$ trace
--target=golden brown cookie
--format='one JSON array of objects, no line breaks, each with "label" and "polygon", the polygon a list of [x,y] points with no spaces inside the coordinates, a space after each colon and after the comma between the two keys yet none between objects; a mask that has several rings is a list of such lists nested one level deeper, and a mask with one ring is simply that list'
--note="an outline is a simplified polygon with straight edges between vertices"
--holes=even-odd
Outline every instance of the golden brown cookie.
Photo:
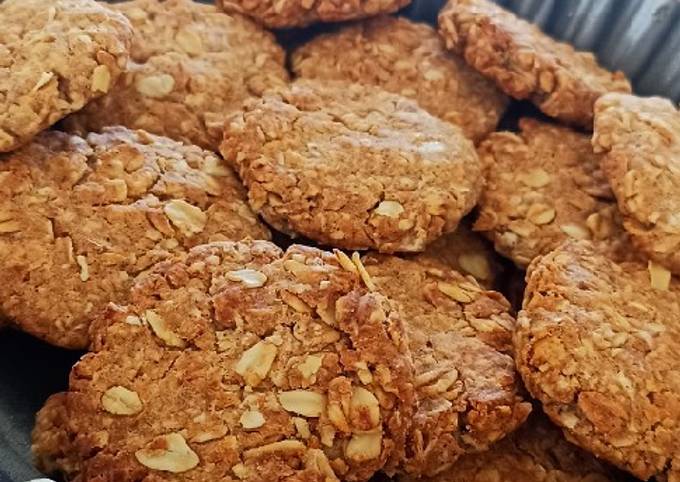
[{"label": "golden brown cookie", "polygon": [[86,355],[72,370],[69,391],[52,397],[38,415],[32,448],[43,471],[61,471],[72,481],[101,479],[129,482],[144,480],[224,481],[366,481],[392,458],[401,458],[413,408],[413,367],[400,317],[384,296],[368,291],[353,262],[316,249],[293,245],[285,254],[268,241],[214,243],[193,248],[189,254],[158,265],[137,280],[128,306],[112,305],[94,325],[93,353]]},{"label": "golden brown cookie", "polygon": [[483,286],[489,290],[495,287],[499,277],[503,273],[504,269],[500,258],[488,241],[482,238],[479,234],[472,232],[467,223],[463,221],[454,232],[444,235],[430,244],[424,252],[413,255],[409,258],[416,260],[420,264],[435,268],[446,269],[451,269],[467,275],[471,275]]},{"label": "golden brown cookie", "polygon": [[[618,474],[612,469],[599,461],[590,454],[566,441],[560,431],[551,424],[543,415],[535,414],[518,430],[482,453],[463,456],[449,469],[426,482],[509,482],[515,481],[526,482],[613,482],[622,480]],[[398,482],[414,482],[418,479],[403,476],[398,478]]]},{"label": "golden brown cookie", "polygon": [[495,81],[499,88],[514,98],[531,100],[546,114],[568,123],[590,128],[593,120],[593,104],[598,97],[609,91],[631,92],[631,87],[623,73],[608,71],[599,65],[593,54],[577,51],[569,44],[559,42],[546,35],[536,26],[520,18],[489,0],[450,0],[439,15],[439,29],[448,48],[462,55],[469,64],[485,76]]},{"label": "golden brown cookie", "polygon": [[249,16],[269,28],[303,27],[318,22],[337,22],[370,17],[383,13],[392,13],[409,4],[412,0],[356,0],[350,1],[322,0],[216,0],[217,5],[228,13],[237,13]]},{"label": "golden brown cookie", "polygon": [[474,207],[481,188],[481,166],[473,145],[457,127],[431,116],[412,101],[375,87],[338,81],[319,81],[302,79],[295,82],[288,88],[246,103],[244,113],[235,116],[226,124],[224,141],[220,149],[226,160],[234,166],[247,188],[250,205],[278,230],[302,235],[324,244],[350,249],[374,248],[386,252],[424,250],[426,244],[443,234],[454,230],[462,217]]},{"label": "golden brown cookie", "polygon": [[44,133],[19,150],[0,156],[0,313],[10,318],[17,327],[49,342],[63,347],[82,348],[87,347],[89,319],[110,301],[126,301],[133,277],[158,261],[198,244],[214,240],[252,238],[268,238],[269,233],[246,204],[245,193],[231,170],[215,155],[197,147],[183,145],[169,139],[117,127],[83,138],[54,131]]},{"label": "golden brown cookie", "polygon": [[408,438],[406,456],[399,470],[410,474],[432,476],[446,469],[463,454],[487,450],[490,445],[514,430],[524,421],[531,410],[530,404],[523,399],[512,356],[512,337],[515,321],[509,314],[509,303],[498,293],[482,289],[471,276],[466,277],[455,271],[429,267],[418,262],[385,255],[368,255],[364,260],[365,267],[377,289],[399,305],[404,321],[415,366],[415,382],[418,406]]},{"label": "golden brown cookie", "polygon": [[603,153],[602,168],[611,185],[624,219],[624,226],[635,244],[645,255],[676,273],[680,273],[680,114],[671,101],[659,98],[641,98],[630,95],[608,94],[596,103],[595,131],[593,138],[593,146],[598,152]]},{"label": "golden brown cookie", "polygon": [[92,0],[54,0],[47,2],[40,0],[6,0],[0,3],[0,98],[0,152],[7,152],[17,148],[68,114],[80,109],[91,100],[105,94],[118,79],[128,60],[132,32],[130,24],[123,16]]},{"label": "golden brown cookie", "polygon": [[93,103],[82,111],[68,118],[65,128],[81,133],[96,131],[110,125],[123,125],[131,128],[140,129],[213,150],[217,150],[222,134],[224,119],[235,110],[239,110],[243,101],[250,97],[260,95],[265,89],[286,83],[289,78],[284,66],[284,53],[271,34],[240,15],[226,15],[215,7],[188,0],[134,0],[113,5],[115,9],[127,16],[135,29],[128,71],[109,94]]},{"label": "golden brown cookie", "polygon": [[458,125],[468,137],[477,142],[494,130],[508,103],[508,98],[491,83],[466,64],[463,59],[445,50],[435,30],[427,24],[413,22],[403,17],[385,16],[346,26],[337,32],[321,35],[296,50],[292,57],[292,68],[297,75],[306,78],[345,80],[378,86],[386,90],[416,100],[419,105],[435,116]]},{"label": "golden brown cookie", "polygon": [[616,263],[596,249],[590,242],[567,242],[551,253],[535,260],[529,268],[523,309],[520,313],[514,341],[517,365],[528,390],[541,402],[547,415],[563,429],[568,439],[603,459],[613,463],[644,480],[656,476],[664,480],[678,480],[680,468],[680,360],[677,355],[680,351],[680,282],[657,265],[638,262]]},{"label": "golden brown cookie", "polygon": [[480,200],[480,213],[473,229],[484,233],[494,242],[497,251],[511,259],[520,267],[526,267],[535,257],[550,251],[567,239],[593,239],[608,245],[612,251],[622,256],[630,254],[630,246],[608,183],[600,168],[601,156],[594,153],[588,136],[564,127],[525,118],[520,120],[520,133],[502,132],[494,133],[480,145],[479,152],[485,171],[486,185]]}]

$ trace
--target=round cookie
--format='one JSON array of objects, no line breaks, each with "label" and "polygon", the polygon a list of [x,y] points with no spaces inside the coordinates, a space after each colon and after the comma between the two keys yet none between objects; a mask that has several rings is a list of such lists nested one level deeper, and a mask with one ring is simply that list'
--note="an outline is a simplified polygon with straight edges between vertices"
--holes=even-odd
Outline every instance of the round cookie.
[{"label": "round cookie", "polygon": [[416,100],[419,105],[435,116],[458,125],[468,137],[477,142],[494,130],[508,103],[508,99],[495,86],[466,64],[463,59],[445,50],[435,30],[427,24],[414,22],[402,17],[383,16],[343,27],[339,32],[320,35],[295,51],[292,57],[292,68],[297,75],[306,78],[345,80],[378,86],[386,90]]},{"label": "round cookie", "polygon": [[352,2],[332,0],[261,0],[253,1],[241,0],[216,0],[217,5],[228,13],[240,13],[251,17],[269,28],[279,28],[302,27],[318,22],[337,22],[370,17],[383,13],[392,13],[409,4],[412,0],[357,0]]},{"label": "round cookie", "polygon": [[92,0],[54,0],[47,4],[42,0],[6,0],[0,3],[0,101],[0,152],[7,152],[17,148],[68,114],[80,109],[91,100],[106,93],[119,77],[128,60],[132,31],[129,22],[121,15]]},{"label": "round cookie", "polygon": [[608,183],[600,169],[601,156],[594,153],[588,136],[567,128],[523,117],[519,122],[520,133],[500,132],[491,134],[478,149],[485,171],[486,185],[481,197],[479,216],[472,229],[485,233],[494,243],[497,251],[511,259],[520,267],[526,267],[535,257],[550,251],[567,239],[593,239],[608,245],[612,251],[622,256],[630,254],[630,246]]},{"label": "round cookie", "polygon": [[94,324],[93,350],[72,369],[69,392],[54,395],[38,415],[32,448],[43,471],[63,471],[70,480],[89,480],[96,476],[120,482],[178,479],[185,481],[366,481],[392,458],[401,458],[414,404],[412,363],[399,316],[384,296],[368,291],[350,258],[296,245],[283,252],[273,244],[264,241],[214,243],[193,248],[187,255],[157,265],[137,280],[128,306],[112,305]]},{"label": "round cookie", "polygon": [[0,156],[0,314],[8,317],[19,328],[56,345],[73,348],[85,348],[88,343],[89,319],[109,302],[125,302],[134,276],[172,254],[211,240],[254,238],[268,238],[269,233],[248,207],[243,190],[232,171],[215,155],[194,146],[186,146],[169,139],[117,127],[83,138],[55,131],[42,133],[29,144],[14,152]]},{"label": "round cookie", "polygon": [[597,152],[603,153],[602,168],[611,185],[624,219],[624,226],[630,235],[634,244],[651,259],[665,266],[675,273],[680,273],[680,179],[680,113],[670,100],[659,98],[644,98],[619,94],[607,94],[596,103],[595,126],[593,145]]},{"label": "round cookie", "polygon": [[534,25],[518,17],[490,0],[450,0],[439,15],[439,29],[447,47],[463,56],[468,63],[482,74],[495,81],[499,88],[516,99],[528,99],[546,114],[568,123],[590,128],[593,121],[593,105],[597,98],[610,91],[631,92],[630,84],[622,72],[612,73],[600,66],[592,53],[576,51],[571,45],[554,40]]},{"label": "round cookie", "polygon": [[[614,482],[623,480],[614,470],[600,462],[590,454],[566,441],[561,433],[543,415],[532,415],[527,423],[518,430],[482,453],[463,456],[449,469],[433,478],[428,482],[507,482],[511,481],[532,482]],[[396,479],[400,482],[414,482],[418,480],[407,476],[402,476]]]},{"label": "round cookie", "polygon": [[472,275],[478,283],[488,289],[492,289],[497,283],[499,277],[503,274],[504,268],[499,257],[489,242],[470,230],[467,223],[461,223],[455,231],[439,238],[427,246],[424,252],[409,256],[420,264],[435,268],[455,270],[463,274]]},{"label": "round cookie", "polygon": [[260,95],[265,89],[287,83],[288,75],[284,66],[285,54],[272,35],[242,16],[225,14],[212,5],[207,5],[189,0],[134,0],[113,5],[115,9],[127,16],[135,29],[128,70],[111,92],[68,119],[65,124],[66,129],[81,133],[98,130],[110,125],[122,125],[136,129],[141,129],[216,151],[222,138],[224,120],[232,112],[239,109],[246,98]]},{"label": "round cookie", "polygon": [[406,456],[400,467],[401,471],[409,474],[431,476],[445,470],[463,454],[483,451],[522,424],[531,410],[530,404],[524,400],[512,357],[512,337],[515,321],[509,314],[509,303],[498,293],[482,289],[471,276],[466,277],[455,271],[428,267],[418,262],[385,255],[369,255],[364,258],[365,268],[377,289],[399,305],[404,321],[415,366],[415,383],[418,406],[408,438]]},{"label": "round cookie", "polygon": [[225,158],[235,167],[248,190],[249,203],[276,229],[289,234],[296,233],[324,244],[350,249],[374,248],[384,252],[424,250],[427,243],[455,229],[461,218],[474,207],[482,185],[481,166],[473,145],[457,127],[431,116],[412,101],[375,87],[338,81],[319,81],[302,79],[281,90],[247,102],[243,113],[235,116],[226,124],[224,140],[220,149]]},{"label": "round cookie", "polygon": [[677,355],[680,350],[680,283],[657,265],[638,262],[613,262],[589,242],[567,242],[551,253],[535,260],[529,270],[523,310],[520,314],[514,338],[517,365],[528,390],[541,402],[547,415],[563,429],[568,439],[603,459],[613,463],[644,480],[656,476],[663,480],[677,480],[680,473],[680,393],[680,362]]}]

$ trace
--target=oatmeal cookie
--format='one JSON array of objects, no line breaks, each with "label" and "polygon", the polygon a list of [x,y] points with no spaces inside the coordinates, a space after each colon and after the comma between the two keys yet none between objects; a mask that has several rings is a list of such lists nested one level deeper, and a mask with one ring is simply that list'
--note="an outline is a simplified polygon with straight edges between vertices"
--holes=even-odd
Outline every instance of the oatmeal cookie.
[{"label": "oatmeal cookie", "polygon": [[411,255],[409,258],[429,267],[443,269],[451,269],[467,275],[472,275],[478,283],[488,289],[493,289],[504,270],[501,259],[487,240],[471,230],[468,222],[462,222],[454,232],[444,235],[428,245],[424,252]]},{"label": "oatmeal cookie", "polygon": [[[622,480],[614,470],[599,461],[590,454],[566,441],[560,431],[551,424],[544,416],[535,414],[518,430],[482,453],[462,456],[451,468],[431,479],[427,482],[507,482],[511,481],[532,482],[613,482]],[[399,477],[397,482],[413,482],[417,480],[410,477]]]},{"label": "oatmeal cookie", "polygon": [[603,153],[602,168],[611,185],[624,219],[624,225],[636,246],[650,258],[676,273],[680,273],[680,114],[670,100],[658,98],[644,98],[620,94],[607,94],[596,103],[595,131],[593,138],[593,147],[599,152]]},{"label": "oatmeal cookie", "polygon": [[677,355],[680,351],[680,282],[671,276],[670,272],[653,263],[612,261],[589,242],[569,241],[549,254],[536,259],[529,268],[523,310],[520,314],[514,340],[517,366],[528,390],[541,402],[547,415],[563,429],[568,439],[596,455],[645,480],[655,476],[677,481],[680,476],[680,362]]},{"label": "oatmeal cookie", "polygon": [[599,65],[593,54],[577,51],[569,44],[559,42],[546,35],[536,26],[520,18],[489,0],[450,0],[439,15],[439,28],[447,47],[463,56],[468,63],[482,74],[491,79],[505,92],[514,98],[530,100],[546,114],[568,123],[590,128],[593,120],[593,105],[596,99],[605,93],[613,91],[631,92],[630,84],[622,72],[611,73]]},{"label": "oatmeal cookie", "polygon": [[475,206],[482,185],[481,166],[473,145],[458,128],[427,113],[414,102],[375,87],[338,81],[303,80],[295,81],[288,89],[266,94],[263,98],[247,102],[244,113],[235,116],[227,123],[221,150],[225,158],[236,168],[247,188],[250,205],[280,232],[301,234],[324,244],[350,249],[374,248],[385,252],[404,251],[422,251],[427,243],[447,232],[453,231],[462,217]]},{"label": "oatmeal cookie", "polygon": [[128,60],[132,30],[125,17],[92,0],[53,0],[47,3],[42,0],[6,0],[0,3],[0,109],[0,153],[15,149],[68,114],[80,109],[91,100],[105,94],[118,79]]},{"label": "oatmeal cookie", "polygon": [[482,289],[471,276],[466,277],[455,271],[428,267],[418,262],[385,255],[368,255],[364,260],[365,267],[377,289],[399,305],[404,321],[415,366],[415,387],[419,404],[408,439],[406,457],[399,469],[407,473],[432,476],[448,467],[462,454],[487,450],[491,444],[513,431],[525,420],[532,408],[520,393],[520,384],[512,356],[512,332],[516,321],[508,314],[509,304],[499,293]]},{"label": "oatmeal cookie", "polygon": [[52,397],[38,415],[33,447],[42,470],[64,472],[69,480],[84,481],[99,477],[124,482],[145,480],[224,481],[308,481],[313,482],[366,481],[392,458],[401,458],[414,404],[413,367],[400,317],[385,297],[368,290],[358,271],[359,262],[311,248],[294,245],[284,253],[267,241],[217,242],[193,248],[188,254],[159,264],[136,280],[128,306],[112,305],[93,325],[93,350],[72,369],[69,391]]},{"label": "oatmeal cookie", "polygon": [[224,120],[232,112],[239,109],[246,98],[260,95],[265,89],[287,83],[288,75],[284,66],[284,53],[271,34],[242,16],[224,14],[215,7],[188,0],[134,0],[111,6],[128,17],[135,30],[128,69],[116,86],[109,94],[92,103],[82,111],[69,117],[64,128],[81,134],[111,125],[122,125],[132,128],[141,129],[216,151],[221,140]]},{"label": "oatmeal cookie", "polygon": [[269,28],[279,28],[302,27],[318,22],[337,22],[370,17],[383,13],[392,13],[409,4],[412,0],[354,0],[350,1],[322,0],[216,0],[217,5],[228,13],[237,13],[249,16]]},{"label": "oatmeal cookie", "polygon": [[406,18],[385,16],[346,26],[337,32],[321,35],[296,50],[292,57],[292,68],[297,75],[306,78],[345,80],[374,85],[417,101],[419,105],[435,116],[458,125],[468,137],[477,142],[494,130],[508,103],[508,98],[496,88],[494,84],[467,65],[462,58],[445,50],[435,30],[427,24],[413,22]]},{"label": "oatmeal cookie", "polygon": [[0,315],[5,315],[19,328],[56,345],[81,349],[87,346],[88,320],[110,301],[125,302],[133,276],[172,254],[211,240],[240,239],[244,237],[266,238],[270,235],[247,205],[244,191],[231,170],[215,155],[194,146],[186,146],[169,139],[116,127],[84,138],[55,131],[42,133],[29,144],[14,152],[0,156]]},{"label": "oatmeal cookie", "polygon": [[494,243],[497,251],[511,259],[520,267],[526,267],[535,257],[550,251],[567,239],[592,239],[607,244],[613,252],[624,256],[630,253],[630,246],[608,183],[600,168],[601,156],[594,153],[588,136],[564,127],[525,118],[520,120],[520,133],[502,132],[491,134],[478,149],[485,171],[486,185],[480,200],[480,213],[473,229],[484,232]]}]

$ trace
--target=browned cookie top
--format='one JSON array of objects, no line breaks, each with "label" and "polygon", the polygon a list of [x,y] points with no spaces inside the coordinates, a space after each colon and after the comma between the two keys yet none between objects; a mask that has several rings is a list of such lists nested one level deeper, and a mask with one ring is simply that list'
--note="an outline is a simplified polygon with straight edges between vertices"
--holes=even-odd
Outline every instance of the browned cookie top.
[{"label": "browned cookie top", "polygon": [[[449,469],[433,478],[428,482],[508,482],[512,481],[531,482],[612,482],[622,480],[615,471],[600,462],[590,454],[566,441],[560,431],[556,428],[542,415],[532,415],[527,423],[518,430],[482,453],[463,456]],[[417,480],[409,477],[399,477],[399,482],[413,482]]]},{"label": "browned cookie top", "polygon": [[544,410],[554,422],[561,426],[570,440],[598,456],[613,463],[645,480],[655,475],[678,481],[680,462],[680,325],[680,282],[658,266],[635,262],[615,263],[586,242],[571,242],[534,261],[529,270],[523,310],[519,316],[515,337],[516,359],[519,370],[529,391],[542,402]]},{"label": "browned cookie top", "polygon": [[0,152],[8,152],[27,142],[34,136],[68,114],[80,109],[89,101],[106,93],[119,77],[127,62],[132,32],[129,22],[120,14],[114,12],[92,0],[6,0],[0,4]]},{"label": "browned cookie top", "polygon": [[474,226],[475,230],[484,232],[494,242],[496,249],[522,267],[526,267],[535,257],[550,251],[567,239],[593,239],[608,245],[614,253],[629,254],[630,246],[608,183],[600,168],[601,156],[594,153],[588,136],[568,128],[525,118],[520,120],[520,133],[503,132],[493,133],[478,149],[485,171],[486,185],[480,200],[480,214]]},{"label": "browned cookie top", "polygon": [[411,0],[354,0],[350,1],[340,0],[216,0],[217,5],[227,12],[245,14],[268,27],[273,28],[303,27],[316,22],[336,22],[369,17],[384,13],[392,13],[409,4]]},{"label": "browned cookie top", "polygon": [[233,173],[218,156],[193,146],[186,146],[165,138],[117,127],[83,138],[54,131],[41,134],[33,142],[14,152],[0,156],[0,313],[11,319],[16,326],[52,343],[65,347],[85,348],[90,317],[110,301],[125,302],[133,277],[156,262],[192,246],[212,240],[255,238],[268,238],[269,234],[246,204],[244,192]]},{"label": "browned cookie top", "polygon": [[593,119],[593,104],[598,97],[609,91],[630,92],[631,87],[622,72],[612,73],[601,67],[591,53],[577,51],[569,44],[558,42],[545,34],[536,26],[520,18],[489,0],[450,0],[439,16],[439,28],[447,47],[462,55],[470,65],[487,77],[494,80],[503,91],[518,99],[529,99],[546,114],[566,122],[591,128]]},{"label": "browned cookie top", "polygon": [[267,88],[287,83],[288,75],[284,67],[284,53],[271,34],[240,15],[227,15],[215,7],[188,0],[135,0],[116,4],[112,7],[127,16],[135,29],[128,71],[112,91],[80,112],[68,118],[67,127],[78,132],[97,131],[108,125],[124,125],[216,150],[221,140],[224,120],[227,115],[238,109],[246,98],[259,95]]},{"label": "browned cookie top", "polygon": [[471,276],[466,277],[453,270],[432,268],[418,262],[385,255],[368,255],[364,260],[366,269],[378,289],[400,306],[415,364],[415,385],[419,404],[408,440],[406,458],[399,469],[407,473],[432,476],[445,469],[463,454],[487,450],[491,444],[514,430],[524,421],[531,409],[520,393],[520,386],[511,355],[511,338],[515,320],[508,314],[509,304],[499,293],[482,289]]},{"label": "browned cookie top", "polygon": [[624,225],[636,246],[650,258],[676,273],[680,273],[680,114],[671,101],[659,98],[644,98],[620,94],[608,94],[597,102],[595,109],[595,130],[593,138],[593,145],[597,151],[603,153],[602,168],[611,185],[624,218]]},{"label": "browned cookie top", "polygon": [[52,397],[38,415],[33,448],[42,470],[65,472],[69,479],[80,481],[102,478],[122,482],[146,480],[205,481],[366,481],[391,458],[400,459],[414,404],[412,363],[400,317],[384,296],[369,291],[357,271],[361,264],[316,249],[293,245],[285,254],[269,242],[214,243],[193,248],[187,255],[159,264],[137,280],[128,306],[113,305],[95,322],[93,350],[72,369],[69,391]]},{"label": "browned cookie top", "polygon": [[443,269],[451,269],[467,275],[471,275],[483,286],[488,289],[492,289],[496,284],[497,280],[504,270],[500,257],[494,250],[490,243],[478,234],[471,231],[467,222],[462,222],[454,232],[444,235],[430,244],[424,252],[410,256],[419,263],[429,267]]},{"label": "browned cookie top", "polygon": [[321,35],[296,50],[292,58],[292,66],[295,73],[301,77],[310,78],[346,80],[374,85],[415,100],[431,114],[458,125],[469,138],[478,141],[496,128],[497,124],[507,105],[507,98],[495,86],[466,64],[463,59],[445,50],[435,30],[427,24],[416,23],[402,17],[383,16],[347,26],[335,33]]},{"label": "browned cookie top", "polygon": [[220,149],[225,157],[238,171],[249,192],[250,205],[276,228],[287,233],[298,233],[324,244],[351,249],[375,248],[382,251],[422,251],[427,243],[455,229],[460,219],[475,206],[481,186],[481,167],[473,145],[457,127],[431,116],[412,101],[375,87],[336,81],[303,80],[295,82],[288,88],[246,103],[244,112],[232,118],[225,127],[225,137]]}]

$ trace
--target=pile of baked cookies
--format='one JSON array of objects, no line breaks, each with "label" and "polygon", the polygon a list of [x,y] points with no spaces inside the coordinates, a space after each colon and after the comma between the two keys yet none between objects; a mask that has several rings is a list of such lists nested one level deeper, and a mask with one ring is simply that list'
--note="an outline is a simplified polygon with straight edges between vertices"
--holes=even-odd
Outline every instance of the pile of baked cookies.
[{"label": "pile of baked cookies", "polygon": [[[391,15],[408,0],[222,0],[215,6],[184,0],[135,0],[108,5],[90,0],[6,0],[0,4],[0,315],[6,323],[60,347],[89,350],[71,370],[69,391],[52,396],[37,416],[32,447],[41,470],[75,481],[146,482],[169,481],[364,482],[380,473],[405,481],[423,478],[444,482],[585,482],[642,479],[680,481],[680,285],[672,273],[680,273],[680,116],[670,100],[634,97],[625,76],[602,69],[592,55],[555,41],[488,0],[451,0],[440,13],[438,29]],[[287,54],[268,30],[352,20],[335,24]],[[523,117],[513,131],[495,132],[512,99],[529,100],[546,116]],[[527,273],[518,314],[505,298],[518,289],[505,272],[508,264]],[[290,245],[280,233],[303,240]]]}]

